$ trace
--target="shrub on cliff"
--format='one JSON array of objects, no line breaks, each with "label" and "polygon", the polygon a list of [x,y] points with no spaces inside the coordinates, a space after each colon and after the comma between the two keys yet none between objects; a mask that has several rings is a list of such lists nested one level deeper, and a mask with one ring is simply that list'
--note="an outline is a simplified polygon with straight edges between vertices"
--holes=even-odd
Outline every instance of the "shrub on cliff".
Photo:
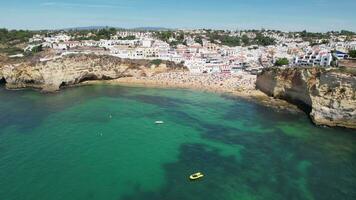
[{"label": "shrub on cliff", "polygon": [[152,60],[150,63],[157,66],[161,64],[162,62],[162,60],[158,59],[154,59],[156,60]]},{"label": "shrub on cliff", "polygon": [[281,58],[277,60],[275,64],[275,66],[281,66],[288,65],[289,64],[289,60],[286,58]]},{"label": "shrub on cliff", "polygon": [[349,51],[349,56],[352,58],[356,58],[356,50],[353,50]]}]

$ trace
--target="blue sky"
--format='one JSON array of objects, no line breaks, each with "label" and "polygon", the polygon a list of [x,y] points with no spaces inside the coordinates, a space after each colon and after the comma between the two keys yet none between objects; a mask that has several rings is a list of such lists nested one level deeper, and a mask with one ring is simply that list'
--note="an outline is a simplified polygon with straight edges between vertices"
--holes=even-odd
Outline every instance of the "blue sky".
[{"label": "blue sky", "polygon": [[211,0],[0,0],[0,26],[12,29],[49,29],[101,25],[129,28],[147,26],[155,26],[171,28],[200,28],[241,29],[261,28],[286,30],[296,30],[323,31],[344,29],[356,31],[356,0],[345,0],[341,1],[329,0]]}]

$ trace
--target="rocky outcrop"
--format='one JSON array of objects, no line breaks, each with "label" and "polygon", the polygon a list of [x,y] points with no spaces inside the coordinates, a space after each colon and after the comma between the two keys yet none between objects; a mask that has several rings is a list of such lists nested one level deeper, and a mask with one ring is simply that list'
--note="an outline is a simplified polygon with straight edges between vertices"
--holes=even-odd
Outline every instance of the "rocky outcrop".
[{"label": "rocky outcrop", "polygon": [[273,97],[286,100],[297,105],[309,114],[314,123],[319,125],[338,126],[350,128],[356,128],[356,76],[352,71],[341,69],[309,68],[271,68],[263,71],[257,78],[256,88]]},{"label": "rocky outcrop", "polygon": [[109,56],[105,56],[77,54],[78,55],[68,55],[58,59],[44,62],[36,61],[23,61],[16,63],[8,63],[0,65],[0,80],[6,83],[6,87],[9,89],[30,88],[40,89],[45,92],[51,92],[59,90],[61,87],[66,86],[74,85],[84,81],[93,80],[102,80],[115,79],[124,77],[150,76],[156,73],[165,72],[173,70],[187,70],[184,66],[169,62],[164,61],[160,62],[154,62],[147,60],[135,60],[125,59]]}]

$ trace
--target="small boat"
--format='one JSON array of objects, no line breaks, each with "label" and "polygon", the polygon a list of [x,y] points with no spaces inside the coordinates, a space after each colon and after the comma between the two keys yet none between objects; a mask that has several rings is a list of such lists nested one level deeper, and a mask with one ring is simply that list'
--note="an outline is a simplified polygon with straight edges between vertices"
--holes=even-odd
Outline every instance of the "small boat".
[{"label": "small boat", "polygon": [[195,173],[189,176],[189,179],[192,180],[197,180],[205,176],[200,172],[196,172],[198,173]]},{"label": "small boat", "polygon": [[162,121],[155,121],[155,124],[164,124],[164,122]]}]

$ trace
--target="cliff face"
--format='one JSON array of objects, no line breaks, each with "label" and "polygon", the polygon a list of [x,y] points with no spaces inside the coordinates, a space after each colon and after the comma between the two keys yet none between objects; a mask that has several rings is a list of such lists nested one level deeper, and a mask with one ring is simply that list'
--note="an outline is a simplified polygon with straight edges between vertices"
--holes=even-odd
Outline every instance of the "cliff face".
[{"label": "cliff face", "polygon": [[40,89],[45,92],[51,92],[59,90],[63,86],[67,86],[74,85],[81,82],[89,80],[100,80],[115,79],[123,77],[144,76],[149,76],[155,73],[166,72],[172,70],[186,70],[183,66],[170,62],[164,62],[158,64],[158,66],[147,60],[136,60],[124,59],[108,56],[84,55],[69,55],[62,58],[46,62],[32,61],[2,64],[0,67],[0,80],[6,83],[6,87],[9,89],[30,88]]},{"label": "cliff face", "polygon": [[350,128],[356,128],[356,77],[354,73],[346,70],[335,69],[307,68],[287,68],[283,69],[279,68],[271,68],[263,71],[257,78],[256,88],[265,93],[276,98],[284,99],[299,106],[305,111],[310,114],[311,119],[318,125],[338,126]]}]

